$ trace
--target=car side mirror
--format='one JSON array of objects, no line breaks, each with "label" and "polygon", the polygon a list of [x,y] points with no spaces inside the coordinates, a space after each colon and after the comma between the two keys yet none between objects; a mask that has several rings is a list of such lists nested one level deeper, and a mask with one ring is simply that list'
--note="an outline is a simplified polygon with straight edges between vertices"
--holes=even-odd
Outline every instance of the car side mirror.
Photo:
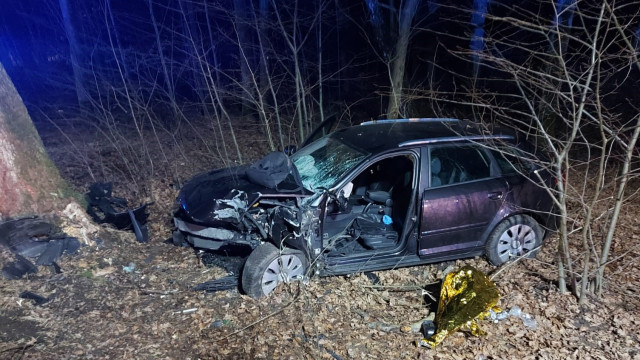
[{"label": "car side mirror", "polygon": [[290,156],[294,154],[297,150],[297,147],[294,145],[288,145],[284,147],[283,151],[286,155]]}]

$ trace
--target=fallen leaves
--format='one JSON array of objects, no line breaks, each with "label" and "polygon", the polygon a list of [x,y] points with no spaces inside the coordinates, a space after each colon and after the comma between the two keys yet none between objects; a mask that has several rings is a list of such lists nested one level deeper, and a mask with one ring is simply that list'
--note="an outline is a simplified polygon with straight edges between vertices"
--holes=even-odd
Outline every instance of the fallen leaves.
[{"label": "fallen leaves", "polygon": [[[279,290],[267,299],[255,300],[234,291],[207,294],[190,290],[196,284],[228,275],[223,269],[203,266],[196,251],[163,243],[172,233],[168,213],[174,203],[176,192],[163,180],[153,180],[151,187],[156,204],[151,209],[150,227],[153,238],[149,244],[137,244],[131,233],[104,231],[102,247],[84,247],[79,255],[61,259],[62,274],[52,275],[46,269],[21,281],[0,280],[0,359],[19,350],[27,358],[50,359],[68,358],[267,359],[351,359],[640,359],[638,330],[640,326],[640,262],[631,255],[613,264],[608,283],[619,287],[609,286],[600,300],[594,299],[580,306],[571,295],[559,293],[555,285],[554,240],[547,241],[536,260],[525,260],[504,271],[495,279],[502,296],[500,307],[507,308],[518,306],[536,319],[537,330],[528,329],[518,317],[496,322],[482,321],[480,325],[489,334],[477,339],[459,331],[448,338],[435,350],[415,347],[414,341],[421,338],[415,327],[436,310],[434,301],[417,289],[441,279],[447,271],[469,264],[487,273],[495,269],[482,258],[417,267],[375,272],[380,281],[378,288],[363,273],[345,277],[315,278],[297,294],[297,286]],[[619,228],[630,238],[615,238],[616,254],[638,242],[639,207],[626,209]],[[29,301],[19,302],[18,294],[26,290],[53,297],[45,306],[35,306]],[[125,273],[121,267],[136,264],[134,272]],[[0,251],[0,261],[6,260]]]}]

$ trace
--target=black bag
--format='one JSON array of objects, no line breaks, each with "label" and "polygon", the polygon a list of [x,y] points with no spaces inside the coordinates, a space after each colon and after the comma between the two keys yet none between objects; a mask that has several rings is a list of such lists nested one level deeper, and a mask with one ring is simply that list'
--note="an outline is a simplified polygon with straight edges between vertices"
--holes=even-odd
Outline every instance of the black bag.
[{"label": "black bag", "polygon": [[271,189],[275,189],[282,191],[290,191],[292,192],[300,190],[302,187],[300,176],[295,166],[289,157],[282,152],[273,151],[258,161],[247,168],[246,175],[251,182],[264,186]]}]

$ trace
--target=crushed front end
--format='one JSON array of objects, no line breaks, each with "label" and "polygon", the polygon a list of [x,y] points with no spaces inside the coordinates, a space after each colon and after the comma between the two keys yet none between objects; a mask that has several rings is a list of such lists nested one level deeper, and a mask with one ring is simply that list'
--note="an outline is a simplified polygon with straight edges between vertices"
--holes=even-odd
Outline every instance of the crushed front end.
[{"label": "crushed front end", "polygon": [[217,250],[227,246],[242,245],[253,249],[267,240],[278,246],[284,243],[302,250],[308,241],[302,239],[309,236],[308,216],[303,216],[301,209],[302,199],[307,198],[311,193],[296,185],[285,189],[286,182],[281,182],[278,188],[274,189],[259,183],[247,177],[247,166],[233,168],[217,170],[198,175],[185,184],[178,197],[177,209],[174,213],[174,223],[176,230],[173,235],[173,243],[178,245],[187,243],[197,248]]}]

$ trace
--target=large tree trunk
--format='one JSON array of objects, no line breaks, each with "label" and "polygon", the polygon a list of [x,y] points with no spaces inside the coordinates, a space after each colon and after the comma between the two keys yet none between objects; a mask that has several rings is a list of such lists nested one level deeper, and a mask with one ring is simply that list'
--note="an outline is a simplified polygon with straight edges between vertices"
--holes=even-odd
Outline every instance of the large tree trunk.
[{"label": "large tree trunk", "polygon": [[64,205],[65,200],[71,193],[68,187],[61,177],[57,169],[50,159],[20,97],[1,63],[0,66],[0,217],[2,218],[49,212],[55,210],[61,210]]}]

